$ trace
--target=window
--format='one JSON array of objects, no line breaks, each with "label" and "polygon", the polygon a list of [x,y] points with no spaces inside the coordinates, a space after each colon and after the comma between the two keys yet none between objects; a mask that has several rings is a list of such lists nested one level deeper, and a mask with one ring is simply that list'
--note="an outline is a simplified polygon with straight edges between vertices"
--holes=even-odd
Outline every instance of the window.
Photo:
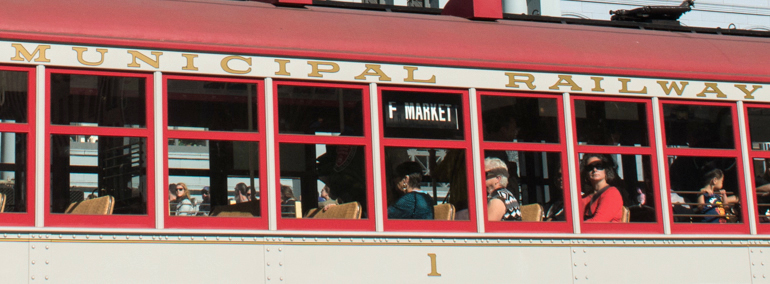
[{"label": "window", "polygon": [[572,231],[570,204],[566,202],[568,194],[563,176],[567,171],[563,162],[566,158],[566,146],[564,140],[562,101],[560,96],[484,92],[480,92],[481,135],[482,169],[485,174],[485,194],[486,231],[492,232],[499,231],[533,231],[568,232]]},{"label": "window", "polygon": [[663,233],[662,219],[659,213],[660,196],[658,189],[657,167],[654,143],[652,132],[652,110],[648,100],[622,98],[591,98],[576,96],[572,98],[577,158],[577,182],[580,199],[578,201],[582,232],[614,232]]},{"label": "window", "polygon": [[662,102],[661,107],[664,125],[664,154],[667,161],[667,168],[669,175],[668,183],[671,197],[672,233],[747,233],[749,228],[745,220],[746,210],[741,205],[745,199],[744,190],[742,161],[740,155],[737,130],[733,125],[738,125],[735,106],[730,104],[703,102],[682,103]]},{"label": "window", "polygon": [[0,66],[0,199],[0,225],[11,225],[32,226],[34,222],[34,149],[35,101],[34,76],[33,69]]},{"label": "window", "polygon": [[467,91],[457,91],[386,87],[380,89],[380,98],[381,136],[383,167],[383,208],[385,230],[419,231],[475,231],[475,214],[470,162],[471,160],[470,135],[468,123]]},{"label": "window", "polygon": [[50,123],[46,132],[50,156],[46,158],[51,178],[47,180],[49,209],[46,219],[47,225],[51,225],[121,227],[152,227],[154,210],[153,167],[152,125],[151,76],[137,74],[82,71],[61,71],[48,69],[47,73],[50,83],[48,104]]},{"label": "window", "polygon": [[279,210],[278,229],[357,230],[374,230],[374,212],[372,204],[371,147],[368,89],[364,86],[318,83],[286,82],[275,82],[276,116],[275,126],[278,131],[276,138],[278,166],[277,203]]},{"label": "window", "polygon": [[166,76],[166,138],[167,196],[166,227],[250,228],[267,228],[266,208],[263,193],[266,186],[264,175],[265,163],[263,117],[262,81],[221,78],[205,78],[178,76]]},{"label": "window", "polygon": [[770,151],[770,131],[766,126],[770,117],[770,109],[765,105],[751,105],[747,104],[746,109],[749,149],[749,159],[753,162],[751,163],[753,182],[751,188],[753,188],[754,199],[756,204],[756,212],[758,221],[757,232],[763,234],[770,232]]}]

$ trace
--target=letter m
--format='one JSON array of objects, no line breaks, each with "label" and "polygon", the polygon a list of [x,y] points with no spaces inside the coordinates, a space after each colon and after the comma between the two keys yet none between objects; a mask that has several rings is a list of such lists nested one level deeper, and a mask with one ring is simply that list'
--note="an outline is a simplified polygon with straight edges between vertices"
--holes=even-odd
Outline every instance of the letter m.
[{"label": "letter m", "polygon": [[52,47],[49,45],[39,45],[35,48],[34,52],[31,53],[25,48],[21,44],[15,43],[11,45],[16,49],[15,56],[10,59],[16,61],[24,61],[31,62],[37,53],[37,58],[34,59],[35,62],[51,62],[46,56],[45,52]]}]

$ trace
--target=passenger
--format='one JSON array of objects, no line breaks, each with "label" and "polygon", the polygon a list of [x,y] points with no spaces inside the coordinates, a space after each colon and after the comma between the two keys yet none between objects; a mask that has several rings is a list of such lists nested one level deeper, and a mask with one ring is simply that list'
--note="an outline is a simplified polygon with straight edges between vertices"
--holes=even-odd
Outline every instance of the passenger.
[{"label": "passenger", "polygon": [[330,200],[329,194],[329,190],[328,186],[325,185],[322,189],[319,195],[318,202],[324,202],[328,200]]},{"label": "passenger", "polygon": [[698,198],[698,208],[701,213],[707,215],[716,215],[721,217],[705,217],[702,222],[722,223],[726,223],[727,219],[723,217],[726,213],[725,209],[730,204],[740,202],[736,196],[727,196],[726,192],[723,188],[724,174],[720,169],[713,169],[704,174],[702,182],[703,187],[701,189]]},{"label": "passenger", "polygon": [[189,191],[185,183],[176,183],[176,200],[178,201],[176,207],[176,216],[190,216],[195,215],[194,205],[193,200],[190,196]]},{"label": "passenger", "polygon": [[205,185],[201,191],[202,198],[202,202],[199,206],[198,216],[207,216],[211,210],[210,191],[210,187]]},{"label": "passenger", "polygon": [[293,189],[289,186],[285,185],[281,185],[281,209],[282,217],[295,217],[296,211],[295,203],[297,201],[293,193]]},{"label": "passenger", "polygon": [[610,184],[616,177],[613,160],[605,155],[597,154],[585,154],[580,162],[581,176],[584,186],[588,186],[581,200],[581,205],[584,209],[584,215],[583,220],[587,222],[621,222],[623,204],[622,197],[618,189]]},{"label": "passenger", "polygon": [[243,203],[251,201],[251,192],[252,194],[251,188],[244,183],[240,183],[236,184],[235,189],[235,203]]},{"label": "passenger", "polygon": [[177,185],[173,183],[172,183],[168,185],[169,196],[168,194],[169,203],[175,203],[177,198],[176,195],[176,189]]},{"label": "passenger", "polygon": [[509,173],[506,164],[501,160],[497,158],[486,158],[484,162],[486,175],[486,187],[488,204],[487,205],[488,221],[521,221],[521,215],[519,203],[512,193],[507,189]]},{"label": "passenger", "polygon": [[770,222],[770,206],[765,205],[770,203],[770,159],[764,159],[765,171],[761,174],[755,176],[755,191],[757,198],[758,210],[759,220],[761,223],[765,223]]},{"label": "passenger", "polygon": [[388,206],[388,219],[434,219],[433,207],[434,203],[432,198],[427,194],[420,192],[420,186],[423,176],[422,167],[416,162],[405,162],[396,167],[395,172],[395,181],[398,191],[404,194],[392,205]]}]

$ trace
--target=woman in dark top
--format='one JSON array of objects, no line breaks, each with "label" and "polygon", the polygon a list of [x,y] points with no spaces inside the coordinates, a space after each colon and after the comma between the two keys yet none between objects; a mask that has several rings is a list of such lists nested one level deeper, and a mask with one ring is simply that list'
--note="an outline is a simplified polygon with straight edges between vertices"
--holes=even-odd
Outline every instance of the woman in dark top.
[{"label": "woman in dark top", "polygon": [[395,169],[395,178],[397,189],[404,194],[393,204],[388,206],[388,219],[434,219],[433,208],[434,203],[431,197],[427,194],[420,192],[420,185],[423,175],[421,166],[415,162],[404,162]]}]

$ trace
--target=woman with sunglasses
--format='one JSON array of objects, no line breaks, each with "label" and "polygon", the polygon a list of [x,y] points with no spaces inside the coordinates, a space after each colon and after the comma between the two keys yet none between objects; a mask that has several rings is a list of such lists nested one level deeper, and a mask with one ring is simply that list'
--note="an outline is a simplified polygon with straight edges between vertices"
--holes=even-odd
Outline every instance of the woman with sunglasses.
[{"label": "woman with sunglasses", "polygon": [[585,154],[581,160],[580,165],[582,182],[587,188],[581,200],[581,208],[584,208],[584,216],[583,218],[585,222],[621,222],[623,204],[622,197],[619,191],[616,187],[610,185],[616,178],[614,163],[607,155],[597,154]]},{"label": "woman with sunglasses", "polygon": [[196,212],[195,211],[191,199],[189,191],[185,183],[180,182],[176,184],[176,194],[177,198],[176,213],[177,216],[194,216]]},{"label": "woman with sunglasses", "polygon": [[521,215],[519,202],[507,188],[509,175],[507,166],[503,161],[498,158],[486,158],[484,161],[485,166],[486,178],[485,186],[487,191],[487,197],[488,201],[487,208],[489,221],[521,221]]}]

